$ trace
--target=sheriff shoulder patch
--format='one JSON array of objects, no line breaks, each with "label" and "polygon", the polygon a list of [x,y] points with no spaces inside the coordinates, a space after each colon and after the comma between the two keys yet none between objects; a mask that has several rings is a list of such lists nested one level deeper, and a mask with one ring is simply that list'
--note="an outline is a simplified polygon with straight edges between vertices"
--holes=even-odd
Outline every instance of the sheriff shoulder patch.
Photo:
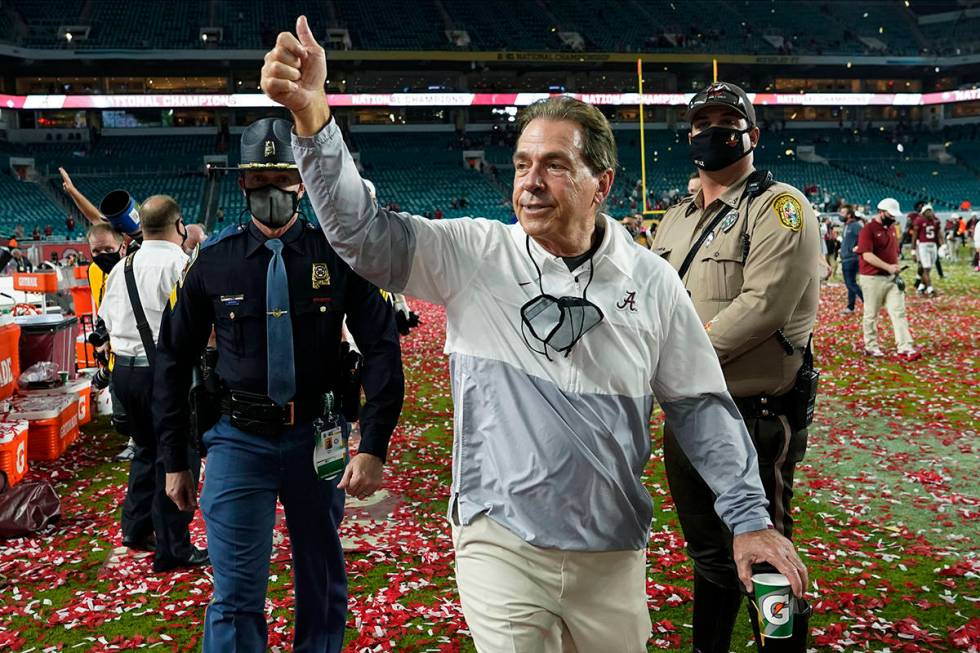
[{"label": "sheriff shoulder patch", "polygon": [[312,268],[312,288],[315,290],[330,285],[331,280],[327,263],[313,263]]},{"label": "sheriff shoulder patch", "polygon": [[803,229],[803,209],[799,201],[791,194],[785,193],[776,197],[772,205],[781,225],[785,228],[797,233]]}]

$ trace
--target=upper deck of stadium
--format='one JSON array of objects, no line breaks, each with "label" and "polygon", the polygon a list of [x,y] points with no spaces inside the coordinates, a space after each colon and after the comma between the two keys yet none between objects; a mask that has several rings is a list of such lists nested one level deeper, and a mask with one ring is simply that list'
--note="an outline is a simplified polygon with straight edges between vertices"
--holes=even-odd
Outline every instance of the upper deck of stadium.
[{"label": "upper deck of stadium", "polygon": [[258,50],[270,47],[279,31],[290,28],[297,14],[308,14],[318,29],[339,31],[331,47],[363,51],[537,51],[628,52],[802,55],[959,55],[980,52],[980,10],[955,2],[907,2],[895,0],[797,2],[785,0],[692,0],[688,2],[625,0],[621,2],[538,0],[532,3],[515,0],[387,0],[383,3],[358,0],[296,0],[289,2],[262,2],[255,0],[211,0],[207,2],[151,2],[144,0],[7,0],[0,9],[0,42],[32,49],[127,50]]}]

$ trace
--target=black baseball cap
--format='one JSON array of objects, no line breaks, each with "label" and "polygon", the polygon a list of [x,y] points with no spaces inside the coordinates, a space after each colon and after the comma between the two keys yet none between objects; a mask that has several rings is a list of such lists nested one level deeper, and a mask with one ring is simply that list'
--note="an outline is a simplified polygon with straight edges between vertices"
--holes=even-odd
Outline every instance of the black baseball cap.
[{"label": "black baseball cap", "polygon": [[754,108],[747,95],[743,89],[734,84],[726,82],[715,82],[694,95],[688,105],[686,120],[690,123],[697,112],[704,108],[712,106],[729,107],[745,117],[751,127],[756,125],[756,117]]}]

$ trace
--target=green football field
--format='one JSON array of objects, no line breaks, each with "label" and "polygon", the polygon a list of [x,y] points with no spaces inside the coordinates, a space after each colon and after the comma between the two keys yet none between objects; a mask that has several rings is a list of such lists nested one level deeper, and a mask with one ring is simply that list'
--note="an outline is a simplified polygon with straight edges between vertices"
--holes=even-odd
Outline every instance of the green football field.
[{"label": "green football field", "polygon": [[[806,458],[797,473],[795,508],[798,547],[811,572],[809,596],[815,610],[811,648],[820,651],[980,651],[980,441],[980,275],[962,264],[950,265],[934,299],[908,294],[908,314],[923,360],[870,359],[861,354],[860,314],[841,315],[845,294],[839,276],[823,289],[815,347],[823,384]],[[118,512],[125,491],[126,465],[110,460],[124,443],[102,420],[91,425],[59,462],[34,465],[29,478],[52,481],[62,498],[63,520],[33,537],[0,542],[0,651],[194,650],[200,647],[204,612],[212,587],[208,569],[156,576],[147,557],[109,554],[119,545]],[[448,494],[452,424],[442,309],[419,304],[423,325],[402,342],[409,386],[401,425],[393,441],[385,488],[403,500],[383,527],[372,528],[372,550],[349,555],[350,603],[347,651],[471,651],[454,585],[449,528],[444,518]],[[655,630],[648,649],[690,650],[691,572],[665,480],[660,452],[659,414],[651,430],[655,451],[644,478],[657,506],[648,556],[648,599]],[[292,606],[288,538],[282,523],[277,527],[267,607],[270,649],[290,651]],[[731,648],[748,651],[749,627],[742,616]],[[882,346],[894,352],[888,318],[882,313]],[[343,531],[355,539],[364,536],[361,522],[349,522]],[[199,515],[192,528],[200,546],[207,540]]]}]

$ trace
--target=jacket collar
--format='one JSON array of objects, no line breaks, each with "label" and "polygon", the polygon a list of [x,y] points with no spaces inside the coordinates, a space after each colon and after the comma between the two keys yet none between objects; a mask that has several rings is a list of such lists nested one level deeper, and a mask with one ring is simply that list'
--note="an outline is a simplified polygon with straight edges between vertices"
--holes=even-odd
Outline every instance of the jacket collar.
[{"label": "jacket collar", "polygon": [[[632,276],[637,252],[633,250],[634,242],[624,227],[605,213],[600,213],[597,218],[597,222],[603,229],[602,239],[598,248],[592,259],[591,264],[601,271],[600,264],[610,264],[628,276]],[[530,242],[530,251],[536,263],[545,271],[545,266],[554,265],[563,271],[568,272],[566,265],[561,257],[550,254],[532,238]],[[527,256],[526,244],[527,236],[520,224],[511,225],[511,235],[516,246]],[[586,263],[575,271],[587,270],[590,263]]]},{"label": "jacket collar", "polygon": [[138,251],[151,251],[170,252],[174,253],[179,252],[184,255],[184,252],[181,246],[168,240],[149,239],[142,242]]},{"label": "jacket collar", "polygon": [[[284,243],[284,246],[298,253],[302,251],[299,244],[302,232],[305,227],[305,221],[299,216],[295,222],[285,233],[280,236],[280,240]],[[265,250],[264,244],[268,239],[259,229],[250,218],[246,228],[248,232],[248,243],[246,247],[246,256],[250,257],[260,250]]]}]

